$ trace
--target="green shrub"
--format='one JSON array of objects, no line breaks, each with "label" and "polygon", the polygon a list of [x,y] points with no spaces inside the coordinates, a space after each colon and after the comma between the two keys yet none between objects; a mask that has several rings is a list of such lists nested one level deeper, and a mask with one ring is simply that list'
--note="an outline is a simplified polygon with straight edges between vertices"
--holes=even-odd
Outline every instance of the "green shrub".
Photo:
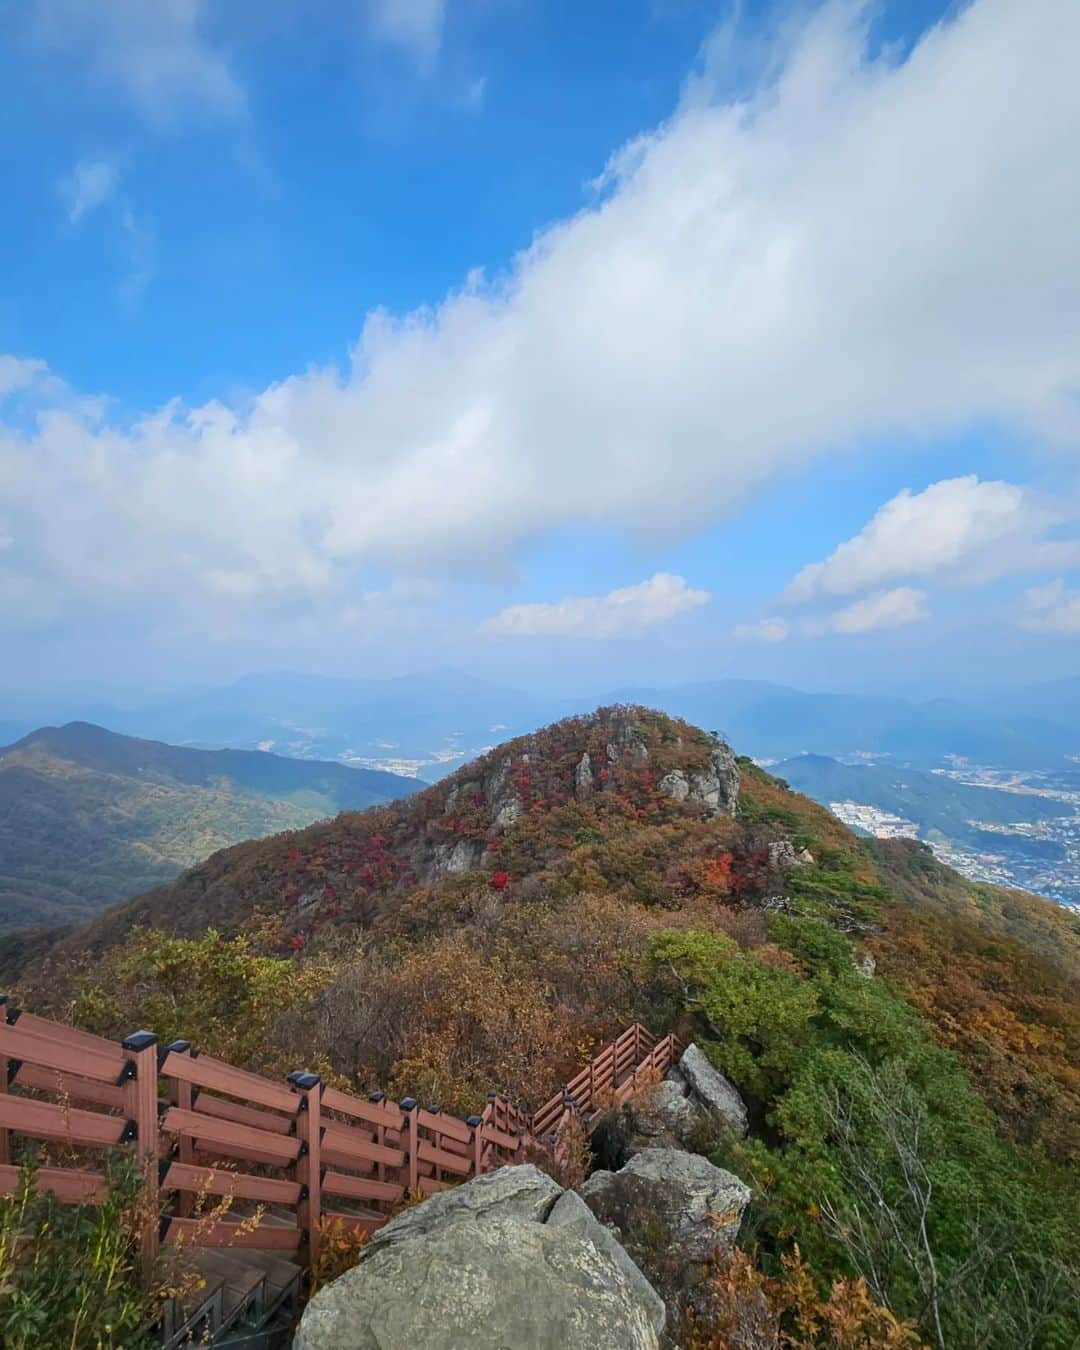
[{"label": "green shrub", "polygon": [[932,1041],[927,1023],[888,980],[859,975],[846,937],[814,918],[774,915],[767,922],[769,946],[744,953],[706,933],[668,932],[654,936],[651,951],[658,970],[673,971],[684,988],[687,1006],[706,1020],[702,1048],[750,1099],[763,1128],[760,1137],[726,1146],[715,1158],[750,1181],[755,1192],[742,1241],[754,1247],[765,1270],[776,1274],[792,1239],[807,1257],[823,1292],[837,1278],[863,1277],[876,1301],[899,1317],[913,1320],[929,1343],[943,1347],[1061,1350],[1080,1343],[1080,1290],[1075,1249],[1080,1211],[1075,1182],[1037,1153],[1006,1142],[954,1054]]},{"label": "green shrub", "polygon": [[35,1190],[37,1163],[31,1159],[22,1166],[16,1193],[0,1200],[0,1343],[8,1350],[138,1350],[156,1344],[148,1328],[153,1319],[153,1299],[144,1284],[140,1268],[137,1238],[141,1178],[135,1158],[127,1152],[110,1155],[104,1165],[110,1195],[101,1205],[70,1205]]}]

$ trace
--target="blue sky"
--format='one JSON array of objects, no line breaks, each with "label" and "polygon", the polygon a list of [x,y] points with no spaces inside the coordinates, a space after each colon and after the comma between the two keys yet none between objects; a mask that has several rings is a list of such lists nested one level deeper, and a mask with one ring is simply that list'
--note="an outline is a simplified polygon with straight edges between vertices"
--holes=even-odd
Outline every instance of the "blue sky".
[{"label": "blue sky", "polygon": [[932,689],[1076,673],[1080,615],[1080,323],[1080,96],[1068,54],[1080,39],[1075,0],[743,6],[672,0],[575,5],[534,0],[160,0],[0,0],[0,169],[8,189],[0,226],[0,686],[159,687],[281,667],[374,675],[447,664],[540,687],[757,675],[815,687]]}]

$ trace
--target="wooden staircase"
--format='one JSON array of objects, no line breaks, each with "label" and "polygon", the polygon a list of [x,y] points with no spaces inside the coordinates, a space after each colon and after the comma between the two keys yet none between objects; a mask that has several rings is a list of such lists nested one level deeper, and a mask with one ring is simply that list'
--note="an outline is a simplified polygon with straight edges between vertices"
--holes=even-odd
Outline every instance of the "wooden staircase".
[{"label": "wooden staircase", "polygon": [[377,1091],[364,1098],[325,1086],[316,1074],[295,1071],[283,1084],[200,1054],[184,1041],[161,1047],[151,1032],[137,1031],[118,1044],[5,1005],[0,995],[0,1193],[12,1194],[20,1177],[11,1152],[13,1137],[62,1145],[58,1158],[38,1171],[37,1185],[69,1203],[96,1203],[107,1192],[100,1151],[130,1145],[143,1163],[145,1224],[140,1251],[149,1270],[164,1244],[178,1244],[196,1265],[201,1287],[164,1308],[162,1344],[168,1350],[190,1343],[272,1350],[283,1344],[303,1296],[306,1273],[316,1265],[325,1220],[370,1234],[386,1222],[403,1202],[546,1152],[559,1158],[568,1126],[576,1122],[589,1134],[603,1114],[662,1077],[681,1052],[673,1034],[658,1039],[636,1023],[603,1048],[567,1085],[535,1112],[492,1091],[482,1112],[464,1120],[407,1097],[395,1103]]}]

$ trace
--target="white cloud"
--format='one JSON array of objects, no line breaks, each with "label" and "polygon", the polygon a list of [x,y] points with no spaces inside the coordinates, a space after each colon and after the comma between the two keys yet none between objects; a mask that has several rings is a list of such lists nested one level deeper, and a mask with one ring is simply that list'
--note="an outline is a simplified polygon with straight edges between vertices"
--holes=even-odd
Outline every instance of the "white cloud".
[{"label": "white cloud", "polygon": [[899,587],[874,593],[830,613],[791,620],[771,616],[752,624],[739,625],[732,631],[735,638],[777,642],[782,642],[793,636],[813,638],[831,635],[853,635],[896,628],[928,620],[930,616],[924,591],[908,587]]},{"label": "white cloud", "polygon": [[1068,634],[1080,634],[1080,590],[1068,588],[1063,578],[1058,578],[1048,584],[1030,589],[1023,596],[1025,613],[1021,621],[1023,626],[1034,631]]},{"label": "white cloud", "polygon": [[208,5],[202,0],[32,0],[26,16],[30,20],[34,37],[45,46],[72,52],[101,79],[125,93],[145,115],[154,120],[169,121],[183,109],[230,115],[243,111],[246,98],[223,53],[205,35]]},{"label": "white cloud", "polygon": [[445,20],[446,0],[369,0],[370,18],[375,35],[384,41],[405,51],[422,66],[429,66],[433,61],[441,45]]},{"label": "white cloud", "polygon": [[[20,521],[20,545],[4,556],[57,593],[119,605],[151,593],[190,596],[220,590],[221,575],[244,576],[243,593],[259,598],[344,593],[364,567],[431,577],[452,569],[497,572],[517,545],[556,528],[686,534],[735,511],[750,492],[795,465],[861,439],[945,430],[976,417],[1057,426],[1080,384],[1074,316],[1080,309],[1080,176],[1072,170],[1080,137],[1080,89],[1073,54],[1080,44],[1080,6],[1073,0],[980,0],[925,36],[905,60],[866,57],[862,25],[833,5],[818,12],[792,46],[767,64],[771,77],[740,102],[709,102],[703,78],[670,120],[613,158],[600,201],[542,233],[497,282],[474,279],[435,308],[400,319],[371,314],[347,371],[314,370],[273,385],[233,408],[214,401],[189,411],[177,402],[132,423],[88,424],[63,409],[43,417],[33,434],[0,432],[0,467]],[[97,13],[177,32],[180,66],[217,106],[235,106],[232,77],[201,42],[194,2],[147,5],[109,1]],[[150,70],[164,68],[163,89],[175,88],[168,45],[146,39]]]},{"label": "white cloud", "polygon": [[908,587],[899,587],[870,595],[826,616],[803,621],[802,630],[809,636],[832,634],[854,635],[880,630],[892,629],[927,620],[930,616],[923,591]]},{"label": "white cloud", "polygon": [[35,359],[25,359],[0,354],[0,400],[11,394],[29,388],[41,380],[48,378],[48,369],[45,362]]},{"label": "white cloud", "polygon": [[667,621],[707,603],[711,596],[707,592],[690,588],[682,577],[658,572],[650,579],[633,586],[616,589],[601,597],[568,597],[553,603],[537,603],[512,606],[482,624],[481,631],[493,635],[519,637],[568,637],[598,639],[633,636],[648,628]]},{"label": "white cloud", "polygon": [[100,159],[84,159],[77,163],[70,177],[63,186],[63,192],[67,202],[69,219],[74,225],[86,214],[101,206],[111,199],[119,183],[119,173],[117,165],[112,161]]},{"label": "white cloud", "polygon": [[905,489],[880,508],[858,535],[838,546],[825,561],[809,564],[798,573],[784,595],[790,603],[805,603],[822,597],[852,595],[901,579],[931,576],[960,581],[984,581],[1012,572],[1080,563],[1080,542],[1044,539],[1046,531],[1076,515],[1075,507],[1041,501],[1029,489],[1001,481],[980,481],[974,474],[935,483],[918,494]]}]

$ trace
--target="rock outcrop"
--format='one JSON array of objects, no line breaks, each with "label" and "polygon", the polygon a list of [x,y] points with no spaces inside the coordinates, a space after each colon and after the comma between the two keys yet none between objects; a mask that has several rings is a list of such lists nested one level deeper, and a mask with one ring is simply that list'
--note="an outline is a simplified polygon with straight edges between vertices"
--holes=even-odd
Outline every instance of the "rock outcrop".
[{"label": "rock outcrop", "polygon": [[649,1147],[687,1147],[703,1121],[703,1113],[687,1098],[685,1085],[673,1080],[665,1080],[644,1092],[625,1106],[626,1153],[628,1157]]},{"label": "rock outcrop", "polygon": [[656,1148],[637,1153],[619,1172],[597,1171],[580,1188],[581,1197],[600,1222],[613,1229],[623,1246],[651,1283],[669,1300],[700,1277],[701,1267],[718,1247],[732,1244],[750,1196],[749,1188],[738,1178],[699,1155],[676,1149]]},{"label": "rock outcrop", "polygon": [[436,844],[432,852],[432,872],[434,877],[470,871],[479,866],[483,856],[483,846],[479,841],[468,839],[461,839],[453,844]]},{"label": "rock outcrop", "polygon": [[711,1063],[696,1045],[687,1046],[678,1064],[670,1068],[664,1081],[639,1093],[621,1108],[607,1113],[593,1134],[594,1155],[602,1166],[614,1171],[637,1153],[654,1148],[684,1149],[707,1153],[714,1147],[720,1134],[731,1132],[743,1138],[748,1130],[748,1111],[737,1089]]},{"label": "rock outcrop", "polygon": [[677,802],[692,800],[700,801],[711,814],[736,815],[740,783],[740,773],[737,761],[730,747],[719,742],[710,753],[708,768],[697,771],[674,770],[662,776],[657,785],[660,790]]},{"label": "rock outcrop", "polygon": [[742,1137],[746,1135],[748,1128],[747,1108],[738,1091],[722,1073],[717,1070],[697,1046],[690,1044],[683,1053],[678,1066],[680,1075],[686,1084],[689,1095],[701,1103],[706,1109]]},{"label": "rock outcrop", "polygon": [[780,872],[788,872],[792,867],[813,865],[814,861],[813,855],[805,848],[797,849],[792,841],[785,839],[770,842],[767,846],[767,856],[770,869]]},{"label": "rock outcrop", "polygon": [[538,1169],[528,1165],[504,1168],[436,1196],[394,1218],[365,1245],[356,1266],[319,1292],[305,1310],[293,1345],[298,1350],[456,1350],[464,1344],[484,1350],[658,1350],[665,1317],[664,1304],[615,1238],[572,1191],[565,1191]]}]

